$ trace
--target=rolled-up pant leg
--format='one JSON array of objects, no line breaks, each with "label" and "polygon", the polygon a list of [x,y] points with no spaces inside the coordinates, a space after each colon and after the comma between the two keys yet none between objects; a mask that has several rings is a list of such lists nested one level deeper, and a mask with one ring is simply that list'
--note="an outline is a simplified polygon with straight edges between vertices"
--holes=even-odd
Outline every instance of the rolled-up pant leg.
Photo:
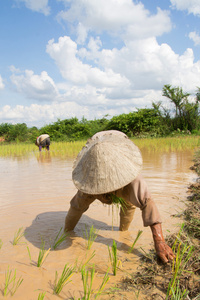
[{"label": "rolled-up pant leg", "polygon": [[73,230],[76,225],[84,212],[89,208],[89,206],[95,199],[96,198],[91,195],[88,195],[78,191],[76,195],[74,196],[70,202],[70,208],[65,219],[65,229],[63,230],[68,231]]},{"label": "rolled-up pant leg", "polygon": [[126,204],[126,207],[120,208],[120,223],[119,230],[122,231],[127,231],[129,227],[131,222],[132,222],[134,214],[136,207],[134,205],[130,204]]}]

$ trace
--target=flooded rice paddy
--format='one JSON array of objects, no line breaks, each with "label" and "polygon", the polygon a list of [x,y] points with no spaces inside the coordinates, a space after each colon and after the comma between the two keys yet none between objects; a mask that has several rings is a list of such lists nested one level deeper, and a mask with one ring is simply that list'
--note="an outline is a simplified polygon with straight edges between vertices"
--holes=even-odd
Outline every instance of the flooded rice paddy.
[{"label": "flooded rice paddy", "polygon": [[[71,178],[73,159],[65,159],[51,156],[51,152],[42,151],[41,153],[36,152],[25,158],[0,158],[0,238],[3,243],[0,253],[0,299],[4,299],[3,292],[5,281],[5,273],[9,267],[12,271],[16,270],[16,279],[23,278],[23,282],[11,299],[30,300],[38,299],[39,293],[46,292],[44,299],[83,299],[83,285],[81,277],[80,268],[95,251],[95,255],[89,263],[94,264],[96,273],[93,284],[93,289],[97,291],[110,264],[108,246],[112,246],[113,240],[116,240],[118,257],[121,262],[120,268],[114,277],[111,268],[109,272],[110,279],[104,290],[114,288],[121,278],[137,269],[142,252],[152,248],[152,239],[150,229],[143,227],[140,210],[136,209],[134,219],[128,232],[118,232],[119,221],[117,208],[106,206],[96,200],[82,217],[75,229],[57,249],[50,251],[45,261],[41,267],[36,266],[41,245],[41,240],[45,241],[45,249],[51,247],[59,231],[63,227],[66,214],[69,208],[70,200],[76,191]],[[187,188],[190,183],[195,181],[197,175],[189,169],[192,164],[194,151],[190,150],[177,152],[149,153],[144,150],[142,152],[144,163],[142,173],[146,180],[163,219],[163,229],[165,237],[169,232],[176,232],[180,221],[175,215],[180,213],[185,207],[184,201],[187,196]],[[61,274],[66,263],[73,267],[76,263],[76,273],[71,277],[71,281],[64,287],[59,296],[53,294],[53,289],[56,271]],[[93,225],[98,231],[98,235],[90,250],[86,250],[86,241],[84,236],[85,226],[90,227]],[[100,295],[99,299],[137,299],[134,295],[130,296],[128,291],[119,291],[115,294]],[[23,226],[25,233],[18,245],[13,246],[12,242],[16,231]],[[144,230],[132,253],[127,254],[137,234],[138,230]],[[7,299],[11,296],[8,292]]]}]

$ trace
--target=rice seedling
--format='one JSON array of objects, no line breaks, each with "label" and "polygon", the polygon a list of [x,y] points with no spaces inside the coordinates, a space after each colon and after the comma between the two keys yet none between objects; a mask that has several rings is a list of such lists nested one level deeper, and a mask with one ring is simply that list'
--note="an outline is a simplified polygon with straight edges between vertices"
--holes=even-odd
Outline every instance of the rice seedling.
[{"label": "rice seedling", "polygon": [[124,211],[125,208],[126,210],[126,202],[123,198],[119,197],[118,198],[115,194],[111,193],[110,192],[109,197],[110,197],[113,204],[116,205],[117,205],[118,209],[120,206],[123,211]]},{"label": "rice seedling", "polygon": [[1,249],[3,245],[3,242],[0,238],[0,249]]},{"label": "rice seedling", "polygon": [[61,233],[62,227],[61,227],[55,239],[52,247],[50,247],[54,249],[54,250],[63,242],[64,242],[65,239],[66,241],[67,234],[65,232]]},{"label": "rice seedling", "polygon": [[98,233],[98,232],[94,226],[92,225],[90,228],[89,232],[86,225],[85,228],[85,232],[83,232],[83,235],[86,240],[86,247],[89,251],[91,248],[93,243],[97,237]]},{"label": "rice seedling", "polygon": [[89,263],[95,255],[95,249],[89,257],[88,256],[88,251],[86,254],[85,260],[83,259],[79,265],[78,267],[78,260],[76,260],[75,264],[75,268],[79,269],[78,270],[78,271],[82,271],[80,270],[85,267],[85,266],[89,264]]},{"label": "rice seedling", "polygon": [[43,300],[45,296],[46,292],[43,292],[38,295],[38,300]]},{"label": "rice seedling", "polygon": [[52,249],[50,248],[47,250],[44,249],[45,245],[45,243],[43,240],[42,243],[39,253],[37,263],[37,267],[41,267],[48,255],[50,250]]},{"label": "rice seedling", "polygon": [[142,230],[138,230],[137,236],[136,237],[133,243],[128,252],[129,253],[131,253],[136,243],[141,235],[143,231]]},{"label": "rice seedling", "polygon": [[27,248],[29,256],[30,262],[32,262],[32,260],[30,250],[28,246],[27,247]]},{"label": "rice seedling", "polygon": [[23,156],[24,156],[30,153],[31,152],[36,151],[36,149],[35,145],[31,143],[32,144],[24,143],[15,143],[11,144],[4,144],[0,146],[0,156],[3,157],[13,157],[18,156],[16,157]]},{"label": "rice seedling", "polygon": [[17,245],[21,239],[24,235],[23,227],[22,227],[18,229],[19,230],[15,232],[13,241],[12,242],[13,245]]},{"label": "rice seedling", "polygon": [[200,141],[198,137],[199,136],[194,136],[189,135],[191,136],[168,137],[156,138],[144,138],[140,139],[134,138],[131,139],[140,149],[141,150],[145,149],[145,151],[151,152],[164,151],[162,152],[176,151],[180,151],[191,150],[195,149],[200,146]]},{"label": "rice seedling", "polygon": [[179,285],[179,281],[178,280],[177,285],[175,291],[172,287],[171,290],[172,293],[171,298],[173,300],[182,300],[187,298],[188,300],[189,298],[188,299],[189,290],[188,292],[185,288],[183,292],[181,290]]},{"label": "rice seedling", "polygon": [[105,286],[109,280],[110,278],[108,274],[109,270],[109,267],[103,279],[98,291],[97,292],[95,296],[95,299],[97,299],[103,292],[105,288]]},{"label": "rice seedling", "polygon": [[171,297],[172,293],[172,291],[176,291],[178,287],[178,281],[181,276],[186,270],[186,265],[191,257],[194,250],[194,246],[192,246],[185,244],[179,243],[178,246],[176,254],[176,258],[173,260],[172,269],[172,277],[169,283],[168,289],[167,292],[166,299],[168,299]]},{"label": "rice seedling", "polygon": [[117,253],[117,246],[115,241],[113,239],[113,244],[110,250],[109,245],[108,248],[110,261],[112,266],[113,274],[115,277],[116,275],[117,270],[117,266],[120,262],[119,260],[118,262]]},{"label": "rice seedling", "polygon": [[[87,271],[85,266],[82,267],[81,271],[83,286],[84,294],[84,298],[83,296],[82,300],[90,300],[92,293],[92,286],[95,274],[95,269],[94,264],[92,268],[90,271],[90,277],[89,275],[89,271],[88,269]],[[90,278],[90,283],[89,280],[89,276]]]},{"label": "rice seedling", "polygon": [[58,278],[58,274],[56,270],[55,277],[54,288],[53,290],[55,294],[59,295],[62,290],[66,284],[67,284],[72,280],[69,280],[73,274],[74,270],[74,268],[67,267],[67,264],[66,264],[59,279]]},{"label": "rice seedling", "polygon": [[[8,290],[10,291],[11,295],[12,296],[13,296],[19,287],[22,283],[23,282],[23,278],[21,276],[16,282],[16,269],[15,269],[13,277],[12,276],[12,270],[9,270],[9,266],[8,265],[8,269],[6,273],[5,274],[5,284],[4,293],[4,297],[7,296],[8,292]],[[12,287],[10,288],[11,283],[12,283]]]}]

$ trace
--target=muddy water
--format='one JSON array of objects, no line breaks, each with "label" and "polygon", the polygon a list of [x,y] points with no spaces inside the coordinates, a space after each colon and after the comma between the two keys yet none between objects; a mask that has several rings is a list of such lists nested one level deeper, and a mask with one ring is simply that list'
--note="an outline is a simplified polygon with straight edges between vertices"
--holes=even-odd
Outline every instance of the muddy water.
[{"label": "muddy water", "polygon": [[[56,271],[61,274],[65,264],[73,265],[77,262],[77,270],[92,254],[95,249],[95,255],[91,262],[95,264],[95,268],[98,273],[95,277],[93,287],[98,289],[109,265],[108,246],[112,246],[113,239],[117,242],[118,255],[122,265],[116,276],[112,276],[112,270],[110,270],[110,278],[107,288],[112,287],[125,275],[137,269],[142,252],[152,247],[152,240],[149,228],[143,228],[140,210],[136,210],[134,219],[128,232],[118,232],[119,221],[117,208],[113,212],[110,206],[105,206],[98,201],[94,202],[83,216],[73,232],[67,238],[56,250],[50,252],[41,268],[36,266],[41,245],[41,239],[45,241],[45,249],[50,248],[61,227],[63,227],[70,200],[76,191],[71,178],[73,159],[69,160],[52,157],[50,152],[34,153],[29,158],[0,158],[0,239],[4,242],[0,252],[0,299],[4,298],[2,292],[4,288],[5,278],[5,273],[9,266],[13,273],[16,268],[16,275],[17,279],[21,276],[24,280],[12,299],[28,300],[37,299],[40,292],[46,292],[45,299],[58,299],[57,295],[53,295],[53,287]],[[184,201],[186,197],[187,186],[196,179],[195,173],[189,169],[192,164],[193,151],[154,154],[143,151],[144,166],[142,172],[149,186],[154,199],[162,215],[164,235],[176,231],[181,220],[173,217],[184,209]],[[77,299],[83,297],[83,289],[80,271],[76,272],[72,277],[72,282],[65,286],[60,294],[61,299]],[[83,232],[85,225],[89,228],[92,224],[98,231],[98,235],[90,251],[86,251],[86,242]],[[12,245],[14,234],[21,226],[25,231],[25,236],[21,238],[21,243],[15,246]],[[127,253],[139,229],[144,230],[131,255]],[[135,299],[133,293],[130,297],[128,290],[115,294],[113,299]],[[112,295],[100,296],[100,299],[112,299]],[[29,257],[27,246],[30,252]]]}]

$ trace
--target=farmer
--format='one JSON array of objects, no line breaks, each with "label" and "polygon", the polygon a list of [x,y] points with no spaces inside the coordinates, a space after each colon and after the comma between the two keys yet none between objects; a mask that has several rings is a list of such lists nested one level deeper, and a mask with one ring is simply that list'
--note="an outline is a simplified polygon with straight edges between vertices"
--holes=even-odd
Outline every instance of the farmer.
[{"label": "farmer", "polygon": [[88,140],[85,146],[79,153],[75,162],[72,174],[73,181],[78,190],[76,194],[72,199],[70,203],[70,207],[65,220],[65,231],[73,230],[84,212],[88,209],[90,204],[96,199],[100,200],[103,204],[112,204],[114,199],[123,199],[125,203],[120,210],[120,223],[119,230],[124,231],[128,230],[133,217],[136,206],[141,209],[143,222],[144,226],[150,226],[154,242],[155,249],[157,254],[161,259],[165,263],[173,259],[174,255],[170,247],[165,242],[162,231],[160,215],[148,189],[147,185],[140,173],[142,168],[142,157],[139,149],[124,133],[113,130],[109,131],[103,131],[96,134]]},{"label": "farmer", "polygon": [[35,144],[36,145],[39,147],[39,151],[41,151],[44,147],[49,151],[50,142],[50,138],[48,134],[43,134],[38,137],[37,138]]}]

